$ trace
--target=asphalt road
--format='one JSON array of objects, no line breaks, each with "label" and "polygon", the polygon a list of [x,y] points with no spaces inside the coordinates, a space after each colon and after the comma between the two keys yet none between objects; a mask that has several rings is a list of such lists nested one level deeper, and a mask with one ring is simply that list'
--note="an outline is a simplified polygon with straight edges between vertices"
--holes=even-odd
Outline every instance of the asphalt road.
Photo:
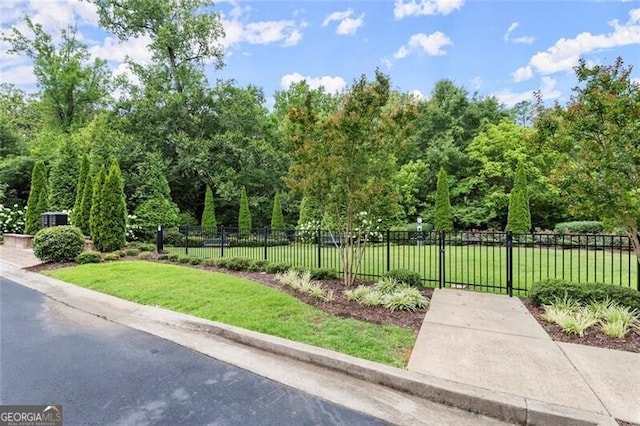
[{"label": "asphalt road", "polygon": [[120,326],[50,300],[39,293],[0,277],[0,404],[62,404],[64,425],[360,425],[383,424],[382,421],[325,401],[156,337]]}]

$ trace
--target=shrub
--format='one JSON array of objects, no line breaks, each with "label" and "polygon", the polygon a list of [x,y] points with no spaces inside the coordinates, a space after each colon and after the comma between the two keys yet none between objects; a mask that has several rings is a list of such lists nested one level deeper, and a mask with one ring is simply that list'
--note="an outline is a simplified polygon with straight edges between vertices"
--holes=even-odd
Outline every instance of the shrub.
[{"label": "shrub", "polygon": [[178,224],[178,218],[179,210],[175,203],[169,199],[159,196],[146,200],[136,207],[135,212],[136,221],[135,223],[139,228],[137,238],[148,241],[154,238],[157,225],[162,224],[168,226],[174,226]]},{"label": "shrub", "polygon": [[170,260],[169,259],[170,255],[168,254],[161,254],[156,258],[160,261]]},{"label": "shrub", "polygon": [[413,287],[421,288],[423,286],[422,281],[421,275],[417,272],[404,269],[395,269],[389,271],[382,276],[394,279],[400,283]]},{"label": "shrub", "polygon": [[224,267],[231,270],[239,271],[243,271],[248,269],[253,260],[248,258],[236,257],[238,258],[230,258],[226,260]]},{"label": "shrub", "polygon": [[434,211],[434,228],[437,230],[443,230],[447,232],[453,231],[453,218],[450,200],[448,176],[444,168],[441,168],[438,174],[436,186],[436,194]]},{"label": "shrub", "polygon": [[73,208],[78,185],[79,165],[79,157],[76,145],[70,138],[66,138],[60,148],[58,154],[51,165],[49,176],[49,208],[53,211],[67,211]]},{"label": "shrub", "polygon": [[179,232],[178,228],[173,227],[171,228],[165,228],[163,231],[163,242],[167,245],[179,247],[183,247],[185,243],[185,236]]},{"label": "shrub", "polygon": [[200,265],[202,262],[203,261],[202,258],[198,257],[191,257],[189,261],[190,264],[193,265]]},{"label": "shrub", "polygon": [[188,239],[185,239],[185,245],[188,244],[188,247],[195,248],[203,247],[204,245],[204,237],[198,236],[193,236],[189,235]]},{"label": "shrub", "polygon": [[12,209],[5,207],[0,204],[0,234],[9,233],[15,233],[22,234],[24,230],[25,220],[25,210],[20,208],[16,203]]},{"label": "shrub", "polygon": [[426,307],[428,303],[427,299],[425,298],[417,288],[409,287],[401,287],[390,293],[383,296],[382,303],[384,307],[392,311],[404,310],[413,311],[417,309]]},{"label": "shrub", "polygon": [[81,207],[82,200],[84,195],[85,186],[88,175],[89,177],[90,165],[88,154],[84,154],[80,160],[80,164],[78,178],[74,203],[72,208],[73,214],[71,218],[75,225],[83,230],[82,225],[81,227],[78,220]]},{"label": "shrub", "polygon": [[205,259],[203,262],[203,263],[205,266],[209,266],[213,267],[218,266],[217,261],[217,259]]},{"label": "shrub", "polygon": [[41,229],[34,237],[33,246],[34,254],[40,259],[44,261],[63,262],[68,261],[72,261],[83,251],[84,245],[84,238],[81,231],[77,228],[72,226],[59,226]]},{"label": "shrub", "polygon": [[136,248],[129,248],[124,251],[127,256],[136,256],[142,251]]},{"label": "shrub", "polygon": [[100,207],[99,222],[97,223],[99,239],[96,243],[96,247],[103,251],[108,251],[117,250],[124,246],[126,242],[126,206],[124,192],[124,185],[122,175],[118,164],[115,160],[111,166],[103,187],[100,193]]},{"label": "shrub", "polygon": [[121,257],[120,256],[118,252],[111,252],[113,253],[108,253],[104,255],[103,259],[106,261],[111,261],[120,260]]},{"label": "shrub", "polygon": [[116,254],[121,258],[128,256],[125,250],[118,250],[116,251],[112,252]]},{"label": "shrub", "polygon": [[277,192],[274,197],[273,204],[271,224],[271,230],[280,232],[286,230],[286,227],[281,206],[279,194]]},{"label": "shrub", "polygon": [[556,224],[555,229],[554,227],[555,232],[563,234],[563,233],[574,234],[595,234],[600,233],[604,231],[604,226],[602,222],[598,221],[573,221],[571,222],[565,222]]},{"label": "shrub", "polygon": [[169,260],[173,262],[178,262],[179,258],[180,260],[180,255],[176,254],[172,254],[170,255],[169,256]]},{"label": "shrub", "polygon": [[338,278],[338,273],[334,270],[327,268],[310,268],[311,279],[316,280],[330,280]]},{"label": "shrub", "polygon": [[93,251],[89,251],[87,252],[83,252],[76,256],[75,261],[76,263],[81,264],[95,263],[99,263],[102,261],[102,257],[100,253],[98,252]]},{"label": "shrub", "polygon": [[640,292],[631,288],[599,283],[578,283],[561,280],[551,279],[538,282],[535,282],[530,290],[529,295],[532,301],[539,305],[549,305],[558,299],[566,297],[573,299],[578,302],[584,304],[601,301],[610,300],[620,305],[635,309],[640,310]]},{"label": "shrub", "polygon": [[135,246],[141,251],[147,251],[151,252],[155,251],[156,247],[154,244],[142,243],[140,243]]},{"label": "shrub", "polygon": [[352,301],[361,302],[365,296],[367,294],[373,290],[371,288],[363,285],[360,285],[354,289],[346,290],[344,293],[348,300]]},{"label": "shrub", "polygon": [[205,193],[204,210],[203,209],[201,224],[203,229],[206,229],[207,236],[214,237],[216,236],[217,222],[215,214],[215,210],[213,193],[209,185],[207,185]]},{"label": "shrub", "polygon": [[138,259],[148,260],[152,258],[153,253],[149,251],[141,251],[137,256]]},{"label": "shrub", "polygon": [[271,262],[266,260],[254,260],[248,265],[247,270],[253,272],[264,272],[266,268]]},{"label": "shrub", "polygon": [[384,294],[388,294],[392,293],[398,289],[400,285],[396,279],[388,276],[381,279],[373,286],[375,290],[379,291]]},{"label": "shrub", "polygon": [[283,273],[287,271],[292,268],[292,265],[288,263],[278,263],[274,262],[272,263],[271,263],[265,267],[265,272],[272,274]]},{"label": "shrub", "polygon": [[183,255],[181,256],[179,256],[177,260],[179,262],[177,263],[185,264],[189,263],[191,258],[189,256]]},{"label": "shrub", "polygon": [[[89,197],[89,193],[85,192],[81,209],[85,211],[85,203],[91,202],[88,208],[89,212],[89,225],[90,235],[95,246],[99,247],[101,227],[100,224],[102,220],[103,207],[102,200],[102,192],[106,177],[105,167],[102,165],[97,175],[93,179],[90,174],[85,184],[87,188],[87,191],[90,191],[92,197]],[[91,185],[91,189],[89,190],[88,185]]]}]

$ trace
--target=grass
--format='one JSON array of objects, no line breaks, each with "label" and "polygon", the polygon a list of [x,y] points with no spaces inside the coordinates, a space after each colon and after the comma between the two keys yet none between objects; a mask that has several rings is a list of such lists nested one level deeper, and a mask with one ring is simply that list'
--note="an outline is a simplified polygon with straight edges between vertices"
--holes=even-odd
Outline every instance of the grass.
[{"label": "grass", "polygon": [[92,264],[47,271],[46,275],[87,288],[146,305],[158,306],[239,327],[342,352],[350,355],[403,368],[408,361],[407,357],[416,341],[412,330],[393,326],[382,326],[351,319],[344,319],[328,314],[306,304],[291,296],[255,282],[228,275],[203,271],[179,266],[136,261],[125,262]]},{"label": "grass", "polygon": [[[526,290],[536,281],[552,278],[561,278],[577,282],[600,282],[635,287],[637,273],[633,255],[609,250],[589,251],[574,249],[566,250],[543,247],[514,247],[513,252],[514,289]],[[445,273],[447,282],[472,284],[488,291],[506,288],[506,251],[504,247],[468,245],[464,246],[447,246],[445,257]],[[296,266],[329,268],[340,271],[339,251],[333,246],[323,246],[318,250],[318,245],[295,243],[288,246],[267,247],[266,259],[276,262],[287,262]],[[415,246],[403,245],[390,245],[388,256],[390,269],[407,269],[419,272],[427,282],[437,285],[439,274],[438,245]],[[382,276],[387,270],[387,246],[383,244],[367,246],[360,272],[363,278]],[[221,256],[224,249],[224,257],[246,257],[256,259],[265,259],[264,247],[230,247],[220,248],[188,248],[189,255],[205,258],[216,258]],[[185,248],[166,247],[170,252],[184,254]],[[318,265],[319,256],[322,264]]]}]

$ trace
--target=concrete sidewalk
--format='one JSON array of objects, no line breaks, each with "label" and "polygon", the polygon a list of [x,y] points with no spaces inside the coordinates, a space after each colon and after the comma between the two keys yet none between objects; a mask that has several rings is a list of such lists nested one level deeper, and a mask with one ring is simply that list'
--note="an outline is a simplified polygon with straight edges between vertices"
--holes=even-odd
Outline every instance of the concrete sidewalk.
[{"label": "concrete sidewalk", "polygon": [[4,245],[0,245],[0,260],[10,264],[21,268],[25,268],[38,265],[42,263],[33,253],[33,249],[21,249],[10,247],[5,247]]},{"label": "concrete sidewalk", "polygon": [[445,289],[435,291],[408,366],[409,370],[483,388],[500,391],[534,400],[547,402],[608,415],[631,423],[640,423],[640,354],[565,343],[554,342],[518,299],[500,295]]}]

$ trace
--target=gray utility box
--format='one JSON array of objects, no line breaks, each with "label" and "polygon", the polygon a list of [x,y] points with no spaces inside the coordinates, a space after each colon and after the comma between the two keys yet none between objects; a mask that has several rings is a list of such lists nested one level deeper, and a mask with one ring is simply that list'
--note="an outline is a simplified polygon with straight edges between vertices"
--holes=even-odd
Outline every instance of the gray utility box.
[{"label": "gray utility box", "polygon": [[43,227],[50,227],[55,226],[68,225],[68,214],[63,212],[47,212],[42,214],[41,218]]}]

